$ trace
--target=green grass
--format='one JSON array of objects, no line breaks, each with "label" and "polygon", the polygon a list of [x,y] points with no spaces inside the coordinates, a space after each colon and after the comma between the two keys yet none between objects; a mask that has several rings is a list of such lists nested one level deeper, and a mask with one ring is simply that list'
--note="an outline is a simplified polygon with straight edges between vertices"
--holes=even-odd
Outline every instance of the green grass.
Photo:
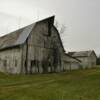
[{"label": "green grass", "polygon": [[100,68],[95,68],[97,69],[91,69],[75,71],[56,74],[52,74],[32,75],[11,75],[0,73],[0,100],[100,100]]}]

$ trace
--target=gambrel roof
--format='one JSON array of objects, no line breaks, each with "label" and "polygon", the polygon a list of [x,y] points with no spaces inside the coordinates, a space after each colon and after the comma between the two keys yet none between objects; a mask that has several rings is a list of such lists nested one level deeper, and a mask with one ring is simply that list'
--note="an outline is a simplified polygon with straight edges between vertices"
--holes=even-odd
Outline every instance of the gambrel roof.
[{"label": "gambrel roof", "polygon": [[2,49],[16,46],[24,43],[29,35],[31,31],[35,25],[36,24],[32,24],[30,25],[15,31],[2,37],[0,37],[0,49]]},{"label": "gambrel roof", "polygon": [[[44,19],[40,21],[34,23],[25,27],[19,29],[4,36],[0,37],[0,50],[2,50],[13,47],[18,46],[24,43],[25,43],[26,40],[31,32],[34,28],[36,24],[37,23],[38,23],[45,20],[49,20],[52,22],[49,22],[53,24],[54,22],[54,16],[51,16],[51,17]],[[64,49],[60,36],[59,38],[61,43],[61,45],[63,49],[64,51]],[[57,35],[59,36],[59,34]]]}]

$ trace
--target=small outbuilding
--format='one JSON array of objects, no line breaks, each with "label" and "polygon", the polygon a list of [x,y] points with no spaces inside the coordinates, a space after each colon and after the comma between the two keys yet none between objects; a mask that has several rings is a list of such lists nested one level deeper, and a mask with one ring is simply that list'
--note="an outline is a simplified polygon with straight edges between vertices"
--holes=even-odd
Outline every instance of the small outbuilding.
[{"label": "small outbuilding", "polygon": [[74,52],[70,52],[68,53],[69,55],[78,59],[81,60],[82,63],[81,63],[83,67],[83,69],[87,68],[91,68],[96,67],[96,62],[97,58],[96,54],[94,50],[90,50],[88,51],[84,51]]}]

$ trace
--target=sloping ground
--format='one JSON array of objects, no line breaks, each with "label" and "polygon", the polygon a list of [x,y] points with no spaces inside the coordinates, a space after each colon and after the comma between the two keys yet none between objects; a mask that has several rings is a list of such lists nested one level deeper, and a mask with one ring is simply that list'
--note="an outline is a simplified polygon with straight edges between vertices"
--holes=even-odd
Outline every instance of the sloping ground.
[{"label": "sloping ground", "polygon": [[51,74],[33,75],[26,75],[28,76],[22,75],[9,75],[0,73],[0,100],[100,100],[100,68],[95,68],[97,69],[82,70],[69,72],[57,74]]}]

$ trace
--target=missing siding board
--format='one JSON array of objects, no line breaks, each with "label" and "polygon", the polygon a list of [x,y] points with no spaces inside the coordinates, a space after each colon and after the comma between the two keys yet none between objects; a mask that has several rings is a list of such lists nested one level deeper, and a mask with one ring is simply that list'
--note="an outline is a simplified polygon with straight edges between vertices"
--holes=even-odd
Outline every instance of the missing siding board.
[{"label": "missing siding board", "polygon": [[17,67],[17,60],[15,58],[15,67]]},{"label": "missing siding board", "polygon": [[6,68],[7,64],[7,61],[6,60],[2,61],[5,63],[3,63]]},{"label": "missing siding board", "polygon": [[7,61],[5,60],[3,60],[4,70],[7,71]]},{"label": "missing siding board", "polygon": [[51,30],[52,24],[50,19],[48,22],[48,36],[51,36]]},{"label": "missing siding board", "polygon": [[27,67],[27,63],[25,59],[25,73],[26,75],[28,71]]}]

